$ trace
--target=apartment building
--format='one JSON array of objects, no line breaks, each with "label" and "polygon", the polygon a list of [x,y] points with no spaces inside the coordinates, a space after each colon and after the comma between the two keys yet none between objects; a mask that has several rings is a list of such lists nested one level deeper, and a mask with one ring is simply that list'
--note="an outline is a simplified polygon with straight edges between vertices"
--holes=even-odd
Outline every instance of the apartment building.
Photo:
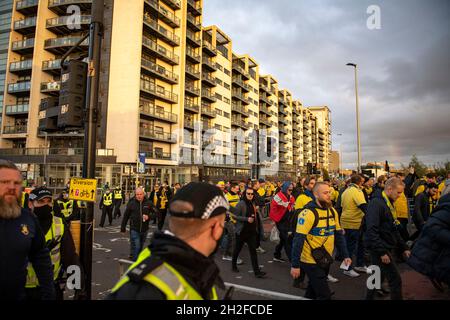
[{"label": "apartment building", "polygon": [[318,167],[320,169],[329,169],[330,158],[331,156],[332,145],[331,114],[330,109],[326,106],[317,107],[308,107],[312,115],[316,118],[317,138],[317,143],[316,147],[317,151]]},{"label": "apartment building", "polygon": [[[277,169],[270,168],[267,164],[261,166],[260,175],[292,178],[302,172],[308,163],[320,163],[326,168],[330,126],[329,114],[321,120],[321,110],[310,111],[286,89],[280,89],[278,81],[271,75],[261,75],[259,63],[251,55],[234,52],[232,38],[216,26],[203,26],[203,0],[148,0],[130,1],[105,0],[104,29],[100,75],[100,114],[97,144],[97,177],[101,183],[122,184],[131,190],[136,184],[151,186],[157,181],[184,182],[195,180],[243,179],[255,174],[255,168],[248,160],[255,159],[258,141],[253,132],[266,130],[268,148],[275,147]],[[89,31],[91,0],[13,0],[1,2],[0,47],[0,97],[4,106],[0,105],[0,155],[21,165],[25,177],[39,183],[46,179],[49,187],[62,188],[70,177],[81,175],[84,131],[80,129],[64,132],[55,127],[55,131],[44,133],[39,126],[45,119],[44,107],[58,105],[61,57]],[[89,43],[87,38],[68,58],[81,60],[86,57]],[[141,153],[145,158],[145,172],[138,174],[136,163]],[[73,12],[73,4],[79,12]],[[4,91],[1,85],[4,76]],[[244,138],[242,146],[238,140]]]}]

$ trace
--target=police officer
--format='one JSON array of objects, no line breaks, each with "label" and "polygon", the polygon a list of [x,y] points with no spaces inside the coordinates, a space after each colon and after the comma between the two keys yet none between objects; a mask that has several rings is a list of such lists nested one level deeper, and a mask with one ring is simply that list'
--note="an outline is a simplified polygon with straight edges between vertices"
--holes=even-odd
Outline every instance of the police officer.
[{"label": "police officer", "polygon": [[104,194],[103,194],[100,202],[100,206],[99,206],[102,211],[102,214],[100,223],[99,227],[104,227],[105,219],[106,219],[106,215],[108,215],[109,224],[111,227],[112,223],[112,219],[113,201],[113,193],[111,193],[110,189],[106,185]]},{"label": "police officer", "polygon": [[113,192],[114,194],[114,213],[113,217],[114,219],[122,217],[121,216],[120,206],[124,203],[125,199],[125,195],[123,191],[120,187],[121,186],[116,186]]},{"label": "police officer", "polygon": [[54,215],[57,217],[63,218],[67,223],[71,223],[69,221],[80,220],[80,217],[78,205],[74,200],[69,199],[69,189],[64,189],[60,195],[57,200],[54,201],[53,207]]},{"label": "police officer", "polygon": [[331,292],[327,282],[331,260],[319,259],[318,253],[322,253],[322,256],[331,258],[336,243],[341,253],[345,258],[345,265],[350,266],[351,262],[347,250],[343,233],[339,223],[338,215],[332,206],[330,188],[325,182],[317,182],[313,189],[315,200],[309,203],[299,215],[296,232],[293,242],[291,265],[291,274],[294,279],[300,277],[300,265],[308,277],[309,281],[305,296],[310,299],[327,300],[331,300]]},{"label": "police officer", "polygon": [[44,236],[37,219],[30,211],[20,207],[22,179],[21,173],[13,163],[5,160],[0,160],[0,273],[0,300],[23,300],[26,298],[25,287],[28,263],[30,262],[36,272],[37,277],[41,286],[41,298],[47,300],[54,299],[55,293],[52,278],[52,269],[49,251],[46,246]]},{"label": "police officer", "polygon": [[[50,190],[45,187],[41,187],[33,190],[30,194],[29,206],[38,219],[40,227],[44,233],[46,246],[50,252],[50,256],[53,267],[53,278],[57,300],[63,300],[64,285],[62,278],[65,270],[70,266],[80,266],[78,255],[76,254],[75,247],[72,236],[68,228],[65,224],[63,218],[54,216],[52,209],[52,194]],[[41,300],[40,285],[32,265],[28,265],[28,270],[26,286],[27,298],[30,300]]]},{"label": "police officer", "polygon": [[170,203],[168,216],[169,230],[163,232],[156,232],[149,247],[144,250],[136,261],[112,290],[112,294],[107,299],[116,300],[218,300],[216,287],[223,289],[225,285],[219,275],[220,271],[211,256],[216,250],[224,228],[225,214],[229,210],[229,205],[220,189],[206,183],[199,183],[193,182],[179,190]]}]

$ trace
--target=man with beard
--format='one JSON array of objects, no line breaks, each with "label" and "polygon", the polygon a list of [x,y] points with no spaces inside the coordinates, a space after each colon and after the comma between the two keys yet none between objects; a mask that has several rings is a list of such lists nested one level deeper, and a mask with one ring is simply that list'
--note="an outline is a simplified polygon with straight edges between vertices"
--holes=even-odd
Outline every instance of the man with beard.
[{"label": "man with beard", "polygon": [[55,298],[55,293],[53,283],[53,277],[52,266],[49,252],[45,244],[45,239],[37,218],[30,213],[30,211],[23,209],[19,206],[19,201],[21,197],[22,178],[20,172],[13,163],[5,160],[0,160],[0,300],[23,300],[26,298],[25,287],[27,272],[27,266],[30,262],[35,271],[41,287],[41,298],[47,300],[51,300]]},{"label": "man with beard", "polygon": [[[63,218],[54,216],[52,206],[52,194],[50,190],[45,187],[41,187],[33,190],[30,194],[29,206],[38,219],[41,228],[45,236],[46,245],[50,252],[50,256],[53,267],[53,278],[57,300],[63,300],[64,287],[64,283],[61,283],[61,279],[66,269],[70,266],[76,266],[80,267],[80,262],[76,252],[74,242],[70,231],[68,227],[64,222]],[[29,264],[26,285],[27,300],[41,300],[41,287],[33,267]]]},{"label": "man with beard", "polygon": [[[341,253],[345,257],[344,262],[348,267],[351,263],[346,246],[342,228],[340,226],[337,212],[332,206],[330,188],[326,183],[321,182],[317,182],[313,190],[315,201],[309,203],[306,207],[299,215],[296,232],[293,242],[291,265],[291,274],[294,279],[300,278],[300,267],[307,274],[309,281],[305,296],[310,299],[327,300],[331,300],[331,292],[327,282],[327,278],[332,260],[331,256],[333,252],[335,242]],[[319,260],[317,252],[320,252],[327,260],[323,259]]]},{"label": "man with beard", "polygon": [[219,274],[220,270],[215,263],[212,255],[216,252],[224,227],[226,213],[229,209],[229,205],[222,192],[218,187],[205,183],[192,182],[178,191],[173,198],[169,207],[168,216],[169,229],[163,232],[156,232],[149,246],[141,253],[139,257],[113,289],[108,299],[115,300],[218,300],[216,286],[224,290],[224,284]]}]

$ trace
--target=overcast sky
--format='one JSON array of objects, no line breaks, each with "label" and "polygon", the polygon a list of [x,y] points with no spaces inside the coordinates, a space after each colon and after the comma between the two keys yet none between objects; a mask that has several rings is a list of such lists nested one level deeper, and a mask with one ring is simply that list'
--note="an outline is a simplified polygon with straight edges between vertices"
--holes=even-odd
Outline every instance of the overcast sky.
[{"label": "overcast sky", "polygon": [[[333,146],[337,151],[342,144],[344,166],[350,168],[357,167],[354,74],[352,68],[345,66],[347,62],[358,63],[361,130],[362,161],[389,161],[396,164],[407,164],[414,153],[425,163],[430,164],[450,160],[450,0],[392,0],[386,1],[370,0],[204,0],[204,25],[215,24],[233,39],[233,50],[239,54],[249,53],[260,64],[262,73],[270,73],[277,78],[282,88],[289,89],[305,106],[328,105],[332,112]],[[381,30],[370,30],[367,26],[367,9],[372,4],[381,8]]]}]

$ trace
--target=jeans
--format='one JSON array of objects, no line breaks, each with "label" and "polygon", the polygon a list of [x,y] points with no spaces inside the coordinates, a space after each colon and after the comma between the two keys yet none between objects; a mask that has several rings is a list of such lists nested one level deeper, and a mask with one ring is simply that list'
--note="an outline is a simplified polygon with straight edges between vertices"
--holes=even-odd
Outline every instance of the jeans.
[{"label": "jeans", "polygon": [[[354,253],[356,253],[356,267],[360,267],[364,266],[364,249],[362,237],[361,232],[360,230],[350,229],[345,229],[345,235],[349,257],[352,258]],[[351,267],[348,269],[350,270],[353,268]]]},{"label": "jeans", "polygon": [[[305,278],[305,274],[306,275],[304,271],[300,265],[300,277],[296,279],[294,279],[294,284],[299,285],[299,284],[304,282]],[[289,246],[291,249],[292,247],[294,236],[293,234],[292,234],[288,236],[288,240]],[[289,257],[289,261],[291,261],[291,257]],[[292,252],[292,249],[291,250]],[[291,254],[292,256],[292,253]]]},{"label": "jeans", "polygon": [[[389,255],[391,262],[387,264],[382,263],[380,255],[370,251],[372,265],[379,266],[381,271],[381,278],[380,285],[387,278],[389,285],[391,300],[403,300],[402,291],[402,280],[395,260],[391,253]],[[369,290],[368,288],[366,298],[368,300],[373,300],[376,289]]]},{"label": "jeans", "polygon": [[257,274],[260,272],[259,266],[257,258],[256,246],[256,242],[257,232],[252,232],[246,233],[242,232],[236,236],[236,245],[233,252],[232,263],[232,268],[237,268],[237,261],[239,254],[243,247],[244,243],[247,243],[250,255],[252,265],[254,273]]},{"label": "jeans", "polygon": [[329,267],[324,269],[323,269],[315,264],[311,264],[301,263],[301,267],[307,275],[309,280],[307,289],[305,294],[305,298],[311,299],[324,300],[331,300],[331,293],[330,289],[328,285],[327,278],[329,271]]},{"label": "jeans", "polygon": [[225,222],[225,229],[222,238],[221,242],[221,246],[224,251],[224,255],[227,256],[231,256],[234,250],[236,243],[236,237],[235,226],[233,222],[229,221]]},{"label": "jeans", "polygon": [[290,262],[291,260],[291,251],[292,251],[291,247],[291,243],[289,242],[288,235],[288,225],[285,223],[276,223],[277,228],[279,232],[280,241],[278,245],[277,245],[275,249],[274,256],[276,258],[281,258],[281,252],[284,246],[284,248],[287,257]]},{"label": "jeans", "polygon": [[147,236],[147,232],[141,232],[134,230],[130,230],[130,241],[132,244],[132,248],[134,249],[132,255],[133,255],[132,260],[136,261],[138,257],[144,246]]}]

